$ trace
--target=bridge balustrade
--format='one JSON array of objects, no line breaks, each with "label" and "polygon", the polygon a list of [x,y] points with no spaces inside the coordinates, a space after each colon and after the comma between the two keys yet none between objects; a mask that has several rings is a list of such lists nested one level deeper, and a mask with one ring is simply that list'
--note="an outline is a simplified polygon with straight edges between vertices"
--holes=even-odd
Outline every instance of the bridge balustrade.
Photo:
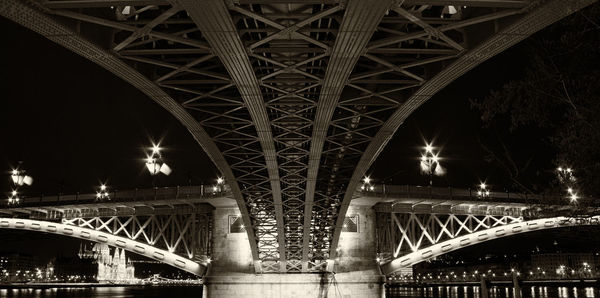
[{"label": "bridge balustrade", "polygon": [[554,202],[560,202],[563,198],[560,194],[552,192],[537,194],[531,194],[506,191],[491,191],[489,196],[484,197],[477,195],[477,189],[466,189],[447,187],[416,186],[412,185],[395,185],[377,184],[373,186],[373,190],[368,189],[362,190],[359,187],[356,191],[364,195],[379,197],[402,197],[411,198],[434,199],[466,200],[473,201],[477,200],[486,201],[496,201],[518,203],[527,203],[534,204]]},{"label": "bridge balustrade", "polygon": [[230,193],[229,187],[225,186],[218,191],[213,191],[212,186],[201,185],[199,186],[183,186],[141,189],[126,190],[122,191],[116,190],[110,191],[110,195],[109,199],[98,200],[95,194],[92,193],[68,195],[56,194],[58,195],[44,196],[45,195],[20,198],[22,199],[18,205],[8,205],[8,202],[4,202],[4,207],[17,207],[40,206],[62,205],[75,204],[83,204],[87,203],[92,204],[97,203],[99,204],[107,202],[126,202],[168,200],[204,197],[208,198],[226,195]]}]

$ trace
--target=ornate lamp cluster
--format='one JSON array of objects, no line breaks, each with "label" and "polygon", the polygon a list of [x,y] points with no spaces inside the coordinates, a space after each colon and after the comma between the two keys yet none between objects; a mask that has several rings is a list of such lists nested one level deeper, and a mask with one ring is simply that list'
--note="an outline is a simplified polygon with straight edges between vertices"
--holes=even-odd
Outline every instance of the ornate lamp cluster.
[{"label": "ornate lamp cluster", "polygon": [[19,166],[11,171],[11,180],[14,186],[8,198],[8,205],[16,205],[20,203],[19,190],[21,187],[27,185],[27,186],[32,185],[34,179],[30,176],[26,175],[26,171]]},{"label": "ornate lamp cluster", "polygon": [[106,200],[110,200],[110,196],[107,185],[105,184],[101,184],[98,188],[97,192],[96,193],[96,199],[97,201]]},{"label": "ornate lamp cluster", "polygon": [[490,194],[490,190],[487,187],[486,183],[485,182],[481,182],[483,183],[480,183],[477,193],[477,196],[480,198],[484,199],[489,198]]},{"label": "ornate lamp cluster", "polygon": [[212,188],[213,193],[218,193],[224,191],[224,186],[225,182],[224,178],[220,177],[219,176],[216,180],[216,183]]},{"label": "ornate lamp cluster", "polygon": [[[21,202],[19,188],[33,183],[33,177],[26,175],[26,171],[18,167],[11,170],[11,181],[14,186],[8,197],[8,205],[16,205]],[[171,174],[172,170],[163,160],[161,153],[161,148],[155,144],[150,149],[151,151],[145,160],[146,162],[146,167],[152,176],[156,176],[160,174],[167,175],[167,176]],[[109,187],[104,183],[96,188],[96,200],[110,200]],[[224,181],[221,177],[217,181],[217,186],[214,188],[222,189]]]},{"label": "ornate lamp cluster", "polygon": [[366,176],[363,179],[363,183],[360,188],[362,192],[363,191],[374,191],[374,186],[371,182],[372,179],[370,177]]},{"label": "ornate lamp cluster", "polygon": [[438,176],[442,176],[446,173],[444,169],[439,162],[441,159],[439,156],[439,152],[434,152],[435,148],[431,142],[424,147],[425,151],[421,153],[420,163],[421,173],[429,176],[429,185],[432,186],[433,177],[434,175]]},{"label": "ornate lamp cluster", "polygon": [[559,181],[566,189],[567,198],[569,199],[571,203],[577,203],[579,197],[577,191],[576,183],[576,179],[574,175],[574,171],[569,167],[561,167],[563,166],[557,168],[557,173]]},{"label": "ornate lamp cluster", "polygon": [[151,149],[151,153],[146,159],[146,166],[151,175],[153,176],[161,174],[161,173],[167,176],[172,172],[171,168],[163,161],[162,156],[160,151],[161,149],[156,143]]}]

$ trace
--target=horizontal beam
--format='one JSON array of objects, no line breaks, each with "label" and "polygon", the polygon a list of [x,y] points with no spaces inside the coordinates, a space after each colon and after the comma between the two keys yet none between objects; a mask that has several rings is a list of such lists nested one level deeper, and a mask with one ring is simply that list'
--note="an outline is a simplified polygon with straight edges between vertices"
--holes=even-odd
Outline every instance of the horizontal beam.
[{"label": "horizontal beam", "polygon": [[116,247],[153,259],[199,276],[201,276],[205,273],[207,264],[200,264],[188,259],[167,251],[153,247],[149,245],[123,237],[114,235],[108,233],[80,227],[52,222],[25,219],[11,218],[0,218],[0,229],[12,229],[48,233],[77,238],[98,243],[104,243]]},{"label": "horizontal beam", "polygon": [[513,8],[519,8],[528,5],[531,1],[523,0],[406,0],[401,2],[404,6],[417,5],[445,6],[449,5],[456,6],[479,7],[490,7]]},{"label": "horizontal beam", "polygon": [[41,3],[46,7],[55,9],[76,8],[95,8],[104,7],[127,6],[137,6],[160,5],[168,5],[170,1],[164,0],[70,0],[66,1],[45,1]]},{"label": "horizontal beam", "polygon": [[384,275],[388,275],[399,271],[403,268],[408,268],[416,264],[459,249],[480,243],[496,239],[528,232],[545,230],[549,229],[565,227],[595,225],[600,225],[600,216],[596,216],[589,218],[576,218],[558,217],[539,219],[504,225],[480,231],[467,235],[454,238],[408,254],[397,258],[380,266]]}]

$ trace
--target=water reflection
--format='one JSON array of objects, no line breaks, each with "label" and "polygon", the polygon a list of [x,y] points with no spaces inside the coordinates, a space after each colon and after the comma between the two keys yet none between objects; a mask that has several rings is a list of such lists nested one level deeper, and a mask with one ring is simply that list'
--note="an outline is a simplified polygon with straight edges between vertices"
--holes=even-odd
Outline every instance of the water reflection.
[{"label": "water reflection", "polygon": [[[202,297],[202,287],[198,286],[180,286],[176,287],[160,286],[148,286],[146,287],[140,286],[138,287],[108,287],[86,288],[58,288],[36,289],[27,288],[23,289],[0,289],[0,297],[13,297],[34,298],[58,297],[77,298],[81,297],[104,298],[114,298],[147,297],[155,298],[164,297]],[[417,297],[426,297],[424,296],[414,296]],[[437,296],[429,296],[434,298]]]},{"label": "water reflection", "polygon": [[[386,297],[393,298],[443,298],[448,297],[455,298],[481,298],[479,286],[437,286],[435,287],[427,287],[423,288],[413,287],[408,287],[388,288],[386,292]],[[524,286],[521,291],[523,298],[591,298],[600,297],[600,289],[595,287],[567,287],[545,286]],[[489,298],[514,298],[513,288],[508,286],[492,286],[489,290]]]}]

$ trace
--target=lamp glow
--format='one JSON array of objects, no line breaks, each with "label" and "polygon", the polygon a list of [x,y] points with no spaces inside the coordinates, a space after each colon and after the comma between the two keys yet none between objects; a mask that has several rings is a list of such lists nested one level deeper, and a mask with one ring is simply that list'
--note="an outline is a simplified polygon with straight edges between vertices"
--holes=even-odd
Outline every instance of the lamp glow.
[{"label": "lamp glow", "polygon": [[157,175],[161,173],[167,176],[172,173],[172,169],[163,161],[161,153],[161,147],[157,144],[153,144],[150,155],[146,157],[146,167],[151,175],[153,176]]},{"label": "lamp glow", "polygon": [[425,152],[421,154],[419,166],[422,174],[426,174],[429,175],[429,185],[432,187],[433,175],[439,176],[443,176],[446,172],[444,168],[440,164],[441,157],[439,156],[439,152],[434,152],[434,146],[430,143],[426,143]]}]

